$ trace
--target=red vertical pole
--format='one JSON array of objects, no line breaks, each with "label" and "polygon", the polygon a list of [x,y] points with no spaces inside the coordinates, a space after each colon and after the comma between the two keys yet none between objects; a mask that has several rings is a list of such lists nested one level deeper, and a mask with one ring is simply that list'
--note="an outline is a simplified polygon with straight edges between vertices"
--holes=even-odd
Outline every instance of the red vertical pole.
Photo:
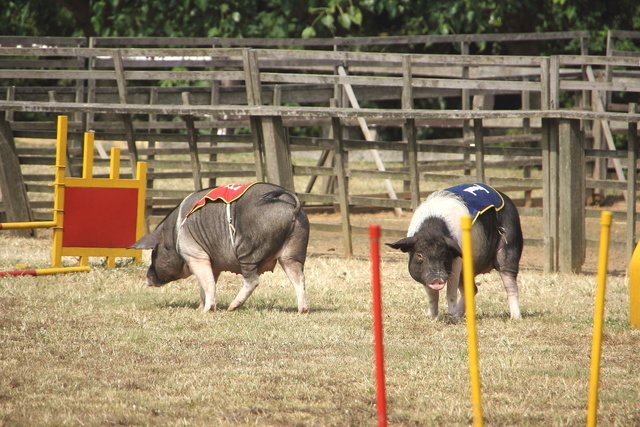
[{"label": "red vertical pole", "polygon": [[369,232],[371,251],[372,272],[373,306],[374,345],[376,372],[378,427],[386,427],[387,423],[385,382],[384,363],[383,331],[382,320],[381,286],[380,279],[380,262],[379,249],[380,229],[380,225],[369,225]]}]

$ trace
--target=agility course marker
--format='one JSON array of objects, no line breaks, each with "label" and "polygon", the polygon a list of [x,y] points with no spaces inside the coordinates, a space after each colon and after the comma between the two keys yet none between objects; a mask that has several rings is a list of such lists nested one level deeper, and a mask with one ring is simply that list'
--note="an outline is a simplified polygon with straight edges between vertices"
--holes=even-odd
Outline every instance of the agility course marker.
[{"label": "agility course marker", "polygon": [[66,116],[58,116],[57,129],[54,192],[53,221],[4,223],[0,224],[0,230],[43,228],[53,228],[52,266],[57,268],[8,272],[2,275],[32,275],[53,274],[77,271],[86,271],[89,267],[80,269],[62,267],[62,256],[79,257],[81,266],[88,267],[89,257],[106,257],[108,267],[115,267],[115,257],[133,257],[137,263],[142,261],[142,249],[126,249],[144,234],[144,216],[146,189],[146,163],[138,161],[135,179],[120,179],[120,150],[114,146],[111,150],[110,171],[109,178],[93,178],[94,152],[94,133],[85,131],[84,139],[83,177],[66,177],[67,142],[68,120]]},{"label": "agility course marker", "polygon": [[470,215],[465,215],[461,218],[462,238],[462,253],[464,288],[464,296],[468,337],[469,367],[473,413],[473,422],[474,426],[483,426],[483,414],[481,400],[481,387],[479,369],[477,341],[474,280],[473,257],[471,229],[472,227],[472,220]]},{"label": "agility course marker", "polygon": [[12,230],[24,229],[47,228],[52,228],[56,226],[56,223],[53,221],[37,221],[33,222],[24,222],[4,223],[0,223],[0,230]]},{"label": "agility course marker", "polygon": [[597,281],[592,344],[589,396],[587,420],[587,427],[595,427],[597,423],[598,394],[600,363],[604,312],[608,258],[609,241],[610,231],[612,220],[612,212],[608,211],[604,211],[601,215],[601,230],[599,251]]},{"label": "agility course marker", "polygon": [[384,360],[382,312],[380,272],[380,258],[379,251],[380,225],[369,225],[369,232],[371,252],[372,272],[372,285],[373,295],[372,295],[374,334],[374,346],[376,373],[378,426],[382,427],[386,427],[387,423]]},{"label": "agility course marker", "polygon": [[629,322],[631,326],[637,329],[640,329],[640,242],[634,250],[630,263],[629,272]]},{"label": "agility course marker", "polygon": [[144,235],[144,210],[146,183],[146,163],[138,161],[135,179],[123,179],[119,178],[120,160],[120,150],[114,146],[111,150],[110,171],[110,178],[93,178],[93,167],[94,135],[91,131],[84,134],[83,176],[79,178],[65,177],[67,136],[67,118],[60,115],[58,123],[58,148],[56,164],[56,199],[54,203],[54,221],[65,225],[54,230],[52,265],[56,267],[62,266],[62,256],[74,256],[80,258],[80,265],[88,265],[89,257],[107,257],[107,266],[115,267],[115,257],[132,257],[138,262],[142,262],[142,251],[138,249],[125,249]]},{"label": "agility course marker", "polygon": [[5,276],[38,276],[58,274],[66,273],[79,272],[85,272],[90,271],[90,266],[73,266],[71,267],[48,268],[44,269],[31,269],[10,271],[4,272],[0,272],[0,277]]}]

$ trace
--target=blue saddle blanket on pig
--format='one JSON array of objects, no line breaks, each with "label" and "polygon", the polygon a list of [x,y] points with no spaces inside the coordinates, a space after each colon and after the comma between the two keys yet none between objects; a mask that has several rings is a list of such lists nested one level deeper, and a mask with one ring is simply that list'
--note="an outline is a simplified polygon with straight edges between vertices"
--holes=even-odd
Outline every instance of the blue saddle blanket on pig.
[{"label": "blue saddle blanket on pig", "polygon": [[473,184],[465,184],[459,185],[445,189],[445,190],[453,193],[461,197],[467,206],[473,222],[483,213],[492,208],[499,212],[504,206],[504,201],[500,193],[489,185],[478,183]]}]

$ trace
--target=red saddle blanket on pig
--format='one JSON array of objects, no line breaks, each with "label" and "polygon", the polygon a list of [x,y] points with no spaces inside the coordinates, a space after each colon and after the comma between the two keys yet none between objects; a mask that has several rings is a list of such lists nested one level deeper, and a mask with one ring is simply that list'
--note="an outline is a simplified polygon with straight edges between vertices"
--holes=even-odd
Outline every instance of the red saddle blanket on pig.
[{"label": "red saddle blanket on pig", "polygon": [[474,184],[464,184],[444,189],[461,197],[467,206],[467,207],[474,223],[478,217],[492,207],[497,211],[501,210],[504,206],[504,201],[500,193],[489,185],[478,183]]},{"label": "red saddle blanket on pig", "polygon": [[238,199],[252,186],[259,181],[243,184],[230,184],[214,188],[207,193],[197,202],[194,205],[187,215],[188,216],[205,205],[209,201],[216,201],[220,200],[225,203],[229,204]]}]

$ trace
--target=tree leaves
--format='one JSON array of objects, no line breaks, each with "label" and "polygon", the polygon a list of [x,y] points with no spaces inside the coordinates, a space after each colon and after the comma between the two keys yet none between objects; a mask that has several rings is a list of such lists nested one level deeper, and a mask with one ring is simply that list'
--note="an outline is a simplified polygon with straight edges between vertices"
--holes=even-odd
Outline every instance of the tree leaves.
[{"label": "tree leaves", "polygon": [[535,0],[443,0],[436,2],[425,0],[241,0],[212,2],[208,0],[166,0],[162,1],[134,0],[5,0],[0,11],[0,34],[9,35],[71,36],[188,37],[297,37],[360,36],[424,34],[466,34],[481,33],[589,30],[593,32],[592,48],[596,49],[602,45],[599,31],[609,29],[640,30],[640,7],[635,0],[554,0],[542,2]]}]

